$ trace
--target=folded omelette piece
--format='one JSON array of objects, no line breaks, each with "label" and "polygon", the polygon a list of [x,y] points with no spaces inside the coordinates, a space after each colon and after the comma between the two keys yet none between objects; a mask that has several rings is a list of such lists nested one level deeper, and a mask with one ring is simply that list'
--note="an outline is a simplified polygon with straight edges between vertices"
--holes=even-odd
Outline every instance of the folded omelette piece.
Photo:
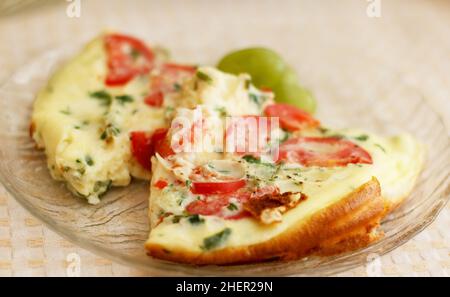
[{"label": "folded omelette piece", "polygon": [[131,176],[150,179],[150,157],[146,158],[138,154],[133,154],[130,138],[139,143],[143,136],[151,134],[154,130],[168,125],[167,118],[167,111],[173,109],[174,98],[178,96],[177,85],[196,71],[194,67],[179,65],[167,62],[163,56],[133,37],[111,33],[100,36],[91,42],[76,56],[63,65],[51,78],[47,84],[39,93],[34,104],[30,131],[39,148],[45,149],[49,169],[54,179],[66,182],[69,189],[75,194],[85,198],[92,204],[99,203],[99,198],[111,186],[125,186],[129,184]]},{"label": "folded omelette piece", "polygon": [[[150,190],[150,221],[152,226],[146,246],[149,255],[161,259],[192,264],[229,264],[259,262],[278,259],[285,260],[297,259],[312,254],[333,254],[363,247],[382,237],[379,227],[380,221],[388,211],[400,203],[412,190],[423,163],[424,148],[415,139],[406,134],[389,138],[385,138],[356,129],[337,130],[321,127],[319,122],[300,110],[283,104],[264,103],[260,115],[254,113],[245,117],[259,121],[262,116],[279,118],[279,126],[269,127],[272,137],[262,137],[268,142],[254,150],[234,151],[220,150],[220,142],[208,142],[212,147],[203,144],[202,151],[167,149],[169,142],[175,149],[180,143],[178,135],[194,130],[201,117],[201,132],[184,138],[183,143],[202,141],[221,130],[226,143],[229,136],[230,127],[226,117],[207,102],[216,102],[212,99],[202,101],[203,105],[191,109],[179,108],[173,121],[191,119],[192,127],[182,130],[179,124],[172,125],[165,139],[166,144],[157,149],[153,162],[153,173]],[[266,155],[265,145],[279,147],[276,155]],[[241,135],[244,139],[265,130],[258,127],[256,131]],[[227,109],[227,114],[233,115],[233,110]],[[209,87],[222,86],[218,83]],[[233,101],[231,94],[228,100]],[[250,139],[244,141],[247,145]]]}]

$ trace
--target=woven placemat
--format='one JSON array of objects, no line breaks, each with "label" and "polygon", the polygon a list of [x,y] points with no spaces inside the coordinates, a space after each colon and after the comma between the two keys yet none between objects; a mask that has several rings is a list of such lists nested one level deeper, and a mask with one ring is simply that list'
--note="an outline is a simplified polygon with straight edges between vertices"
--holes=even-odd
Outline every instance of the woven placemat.
[{"label": "woven placemat", "polygon": [[[204,50],[212,56],[203,57],[201,53],[190,53],[188,57],[194,57],[203,62],[214,62],[213,58],[225,53],[220,47],[235,31],[255,38],[251,41],[264,40],[265,35],[278,30],[291,34],[301,26],[302,36],[292,42],[317,43],[317,46],[340,46],[337,55],[346,48],[352,52],[367,51],[373,55],[373,64],[382,63],[392,68],[392,73],[400,76],[405,83],[414,84],[434,108],[440,112],[450,131],[450,9],[450,1],[367,1],[363,0],[343,1],[187,1],[131,1],[111,0],[81,1],[80,17],[77,17],[77,7],[68,7],[72,2],[54,0],[41,8],[30,9],[0,18],[0,82],[4,81],[15,69],[46,49],[68,43],[73,39],[88,38],[106,28],[114,28],[139,35],[145,38],[165,45],[174,50],[174,56],[183,62],[183,45],[203,38],[202,30],[217,30],[217,40],[212,40]],[[79,274],[89,276],[146,275],[146,272],[129,268],[93,254],[61,238],[30,215],[0,186],[0,276],[61,276]],[[390,276],[450,276],[450,204],[448,204],[433,224],[409,242],[377,260],[370,267],[360,267],[341,274],[347,276],[383,275]],[[173,33],[168,36],[159,33],[158,26],[171,26]],[[343,66],[350,57],[331,56],[325,57],[339,60],[338,67]],[[308,62],[305,67],[299,70],[308,84]],[[302,54],[283,49],[289,59]],[[355,30],[365,32],[363,41],[354,36]],[[305,60],[310,59],[315,51],[305,51]],[[234,46],[245,46],[247,42],[234,41]],[[367,13],[368,6],[376,2],[382,5],[369,8],[369,17]],[[238,30],[245,28],[245,34]],[[313,89],[321,87],[313,85]]]}]

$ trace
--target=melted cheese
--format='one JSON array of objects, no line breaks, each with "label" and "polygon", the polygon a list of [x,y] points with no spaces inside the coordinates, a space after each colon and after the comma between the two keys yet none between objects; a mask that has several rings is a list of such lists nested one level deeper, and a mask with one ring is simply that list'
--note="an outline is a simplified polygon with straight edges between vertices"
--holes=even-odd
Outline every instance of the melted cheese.
[{"label": "melted cheese", "polygon": [[[247,164],[246,173],[258,177],[264,182],[272,183],[278,186],[281,192],[302,192],[308,196],[307,200],[301,202],[298,206],[284,214],[281,223],[265,225],[252,218],[245,218],[237,220],[228,220],[215,216],[204,216],[205,223],[193,225],[186,220],[182,220],[175,224],[169,220],[165,220],[151,231],[147,244],[158,244],[164,246],[168,250],[188,250],[194,252],[201,252],[204,239],[230,227],[232,232],[223,247],[232,247],[255,244],[268,240],[280,234],[294,224],[300,223],[316,212],[338,201],[368,181],[375,176],[379,180],[382,190],[382,196],[394,205],[410,193],[423,164],[424,148],[409,135],[405,134],[389,138],[384,138],[357,130],[328,131],[333,134],[344,135],[368,151],[373,159],[373,164],[350,164],[344,167],[321,168],[317,167],[305,167],[295,164],[285,164],[276,171],[266,165],[256,164]],[[159,201],[159,211],[164,210],[170,198],[164,197],[164,193],[152,190],[151,201]],[[157,170],[153,179],[164,178],[172,178],[170,171],[155,164]],[[184,210],[184,205],[171,205],[170,212],[176,214],[182,214]],[[369,135],[368,139],[364,141],[355,140],[362,134]],[[176,197],[176,189],[168,189],[166,193]]]},{"label": "melted cheese", "polygon": [[183,89],[182,98],[180,106],[193,109],[200,105],[217,110],[224,110],[229,115],[257,115],[262,113],[263,107],[273,100],[273,93],[264,93],[254,87],[250,82],[250,76],[243,74],[236,76],[222,72],[212,67],[199,67],[198,72],[203,73],[206,78],[200,79],[198,75],[185,85]]}]

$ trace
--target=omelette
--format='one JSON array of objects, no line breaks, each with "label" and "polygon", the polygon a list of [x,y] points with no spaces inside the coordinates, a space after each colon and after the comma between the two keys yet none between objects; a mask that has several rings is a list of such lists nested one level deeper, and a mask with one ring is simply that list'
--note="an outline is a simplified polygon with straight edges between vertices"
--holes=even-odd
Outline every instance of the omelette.
[{"label": "omelette", "polygon": [[386,138],[358,129],[335,129],[323,126],[318,119],[297,107],[277,102],[272,91],[255,88],[248,74],[234,75],[222,72],[213,67],[184,65],[168,61],[166,56],[134,37],[109,32],[93,40],[76,56],[60,68],[39,93],[34,103],[30,131],[38,148],[45,150],[49,170],[54,180],[63,181],[71,192],[93,204],[101,203],[100,198],[112,186],[127,186],[133,177],[150,180],[149,217],[151,228],[145,248],[151,257],[191,264],[232,264],[279,260],[291,260],[310,255],[328,255],[361,248],[383,237],[380,220],[405,199],[413,189],[424,162],[425,148],[408,133]]}]

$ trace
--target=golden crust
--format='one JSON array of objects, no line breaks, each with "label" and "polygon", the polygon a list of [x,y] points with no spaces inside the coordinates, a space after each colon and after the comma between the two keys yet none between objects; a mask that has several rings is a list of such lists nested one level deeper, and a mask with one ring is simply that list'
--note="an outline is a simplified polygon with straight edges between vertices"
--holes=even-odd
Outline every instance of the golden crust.
[{"label": "golden crust", "polygon": [[195,252],[183,250],[168,251],[165,247],[155,244],[147,243],[146,248],[149,255],[158,258],[178,262],[201,265],[212,264],[220,265],[249,263],[276,260],[295,260],[312,254],[328,255],[357,249],[366,246],[381,237],[383,233],[376,231],[381,219],[386,213],[385,201],[381,196],[380,184],[374,176],[370,181],[364,184],[339,201],[317,212],[307,219],[292,226],[286,231],[267,241],[248,246],[231,247],[207,252]]}]

